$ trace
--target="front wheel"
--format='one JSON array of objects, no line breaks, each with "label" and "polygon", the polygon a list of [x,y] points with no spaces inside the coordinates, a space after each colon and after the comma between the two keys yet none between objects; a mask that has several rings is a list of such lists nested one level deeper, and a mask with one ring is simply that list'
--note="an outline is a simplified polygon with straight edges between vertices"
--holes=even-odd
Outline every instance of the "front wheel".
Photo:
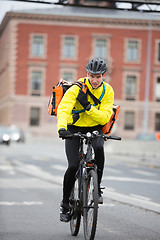
[{"label": "front wheel", "polygon": [[70,225],[71,235],[73,236],[77,236],[79,231],[81,219],[80,202],[79,197],[80,199],[79,188],[79,180],[78,178],[75,182],[75,183],[70,196],[70,204],[72,208],[71,211],[71,216]]},{"label": "front wheel", "polygon": [[94,170],[90,170],[86,179],[83,180],[83,218],[84,232],[85,240],[93,240],[95,236],[97,223],[98,213],[98,189],[97,174]]}]

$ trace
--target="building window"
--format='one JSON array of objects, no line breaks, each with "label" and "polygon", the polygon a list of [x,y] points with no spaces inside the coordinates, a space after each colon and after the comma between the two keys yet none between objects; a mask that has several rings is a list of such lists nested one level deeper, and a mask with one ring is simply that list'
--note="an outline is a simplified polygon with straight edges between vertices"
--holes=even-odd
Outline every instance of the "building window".
[{"label": "building window", "polygon": [[106,39],[96,39],[94,52],[94,56],[97,58],[100,58],[106,60],[107,58],[107,43]]},{"label": "building window", "polygon": [[32,72],[31,81],[31,95],[34,96],[39,96],[41,95],[42,85],[42,72],[38,71],[34,71]]},{"label": "building window", "polygon": [[160,101],[160,78],[159,76],[156,80],[155,89],[155,95],[156,101]]},{"label": "building window", "polygon": [[63,53],[63,57],[66,58],[75,58],[76,53],[75,48],[75,38],[73,37],[65,37],[64,40]]},{"label": "building window", "polygon": [[125,122],[124,129],[127,130],[134,130],[134,123],[135,113],[133,112],[125,112]]},{"label": "building window", "polygon": [[158,62],[160,62],[160,42],[158,42]]},{"label": "building window", "polygon": [[31,53],[32,57],[44,57],[45,53],[45,47],[44,40],[44,36],[33,36],[32,41],[32,48],[31,52],[32,51]]},{"label": "building window", "polygon": [[136,77],[134,76],[127,76],[126,80],[126,84],[125,95],[126,100],[135,100],[136,96]]},{"label": "building window", "polygon": [[30,126],[39,126],[40,124],[40,108],[34,107],[32,109],[31,107],[30,114]]},{"label": "building window", "polygon": [[155,116],[155,131],[160,131],[160,113],[156,113]]},{"label": "building window", "polygon": [[63,74],[62,79],[63,79],[69,82],[74,82],[74,77],[72,72],[63,72]]},{"label": "building window", "polygon": [[138,41],[134,40],[128,40],[127,45],[126,60],[129,61],[134,62],[138,61],[138,56],[139,58],[138,53],[139,46],[137,45],[139,45]]}]

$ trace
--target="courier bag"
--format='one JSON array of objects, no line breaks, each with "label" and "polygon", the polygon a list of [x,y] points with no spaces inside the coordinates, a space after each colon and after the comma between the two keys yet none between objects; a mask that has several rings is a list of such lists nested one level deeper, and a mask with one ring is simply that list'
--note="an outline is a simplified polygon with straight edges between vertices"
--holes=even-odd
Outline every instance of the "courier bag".
[{"label": "courier bag", "polygon": [[64,80],[60,80],[56,86],[53,86],[53,91],[48,104],[48,113],[51,115],[55,116],[57,115],[57,111],[60,101],[61,103],[62,98],[65,93],[72,85],[76,85],[79,86],[86,94],[87,88],[87,87],[85,83],[78,81],[74,83],[68,82]]},{"label": "courier bag", "polygon": [[102,130],[103,134],[107,134],[110,135],[114,125],[118,117],[119,112],[120,108],[120,106],[118,105],[113,104],[113,111],[112,115],[110,119],[102,128]]}]

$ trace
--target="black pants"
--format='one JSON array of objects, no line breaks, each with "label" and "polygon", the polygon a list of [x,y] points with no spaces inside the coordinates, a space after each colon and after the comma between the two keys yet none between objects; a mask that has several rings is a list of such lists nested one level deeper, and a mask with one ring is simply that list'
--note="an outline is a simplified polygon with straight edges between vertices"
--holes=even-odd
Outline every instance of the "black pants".
[{"label": "black pants", "polygon": [[[63,203],[69,203],[69,198],[75,179],[75,175],[78,169],[80,160],[79,157],[79,151],[80,139],[78,138],[73,138],[71,139],[65,139],[65,149],[68,162],[68,167],[66,171],[64,176],[63,187]],[[94,149],[96,162],[97,166],[98,176],[98,183],[100,187],[100,185],[102,177],[104,165],[104,140],[102,137],[98,137],[94,139],[93,138],[92,145]],[[101,133],[102,133],[101,127],[98,125],[99,126],[91,127],[84,127],[68,126],[68,130],[72,133],[80,132],[83,133],[91,132],[97,130]]]}]

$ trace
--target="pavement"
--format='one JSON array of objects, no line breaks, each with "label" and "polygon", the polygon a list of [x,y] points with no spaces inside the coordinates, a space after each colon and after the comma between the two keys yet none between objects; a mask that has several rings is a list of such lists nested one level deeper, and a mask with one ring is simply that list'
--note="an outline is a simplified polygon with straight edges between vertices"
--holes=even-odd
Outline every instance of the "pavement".
[{"label": "pavement", "polygon": [[[110,140],[106,141],[104,146],[105,150],[106,158],[112,159],[118,161],[133,163],[150,167],[159,168],[160,168],[160,141],[147,141],[131,139],[123,139],[120,141],[114,140]],[[32,137],[27,139],[28,142],[35,142],[33,143],[44,142],[50,144],[54,144],[58,142],[60,145],[61,143],[63,148],[64,142],[60,139],[58,137],[58,133],[57,136],[51,137]]]},{"label": "pavement", "polygon": [[111,159],[119,161],[134,163],[136,163],[140,165],[144,165],[149,167],[160,168],[160,142],[158,141],[145,141],[139,140],[123,139],[125,140],[117,141],[108,141],[106,145],[105,146],[105,152]]},{"label": "pavement", "polygon": [[[150,167],[155,168],[160,168],[160,142],[156,141],[148,141],[132,140],[126,139],[121,141],[116,141],[110,140],[105,143],[105,154],[109,161],[113,161],[112,160],[121,162],[132,163],[137,165],[141,165]],[[111,191],[107,189],[106,193],[104,193],[104,197],[114,201],[116,201],[134,206],[158,213],[160,213],[160,204],[148,201],[144,199],[139,199],[119,193]],[[49,149],[53,149],[53,146],[57,147],[60,149],[64,149],[64,142],[56,136],[57,137],[36,137],[28,138],[27,141],[31,148],[36,148],[36,144],[38,147],[40,142],[42,145],[44,141],[45,145],[45,153],[43,148],[38,150],[40,154],[45,155],[43,154],[49,154]],[[62,179],[58,179],[50,174],[43,172],[38,172],[33,169],[28,168],[24,165],[22,163],[18,163],[17,170],[27,173],[27,174],[37,176],[37,177],[54,183],[62,185]],[[57,155],[56,158],[61,156]],[[60,155],[63,153],[58,153]],[[25,148],[25,143],[24,146]]]}]

